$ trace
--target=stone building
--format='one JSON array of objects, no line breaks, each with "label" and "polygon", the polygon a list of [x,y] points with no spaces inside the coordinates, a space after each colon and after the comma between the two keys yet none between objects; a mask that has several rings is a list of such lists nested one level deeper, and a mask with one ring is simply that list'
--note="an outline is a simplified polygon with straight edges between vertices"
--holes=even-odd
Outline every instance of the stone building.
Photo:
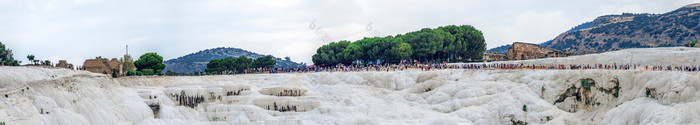
[{"label": "stone building", "polygon": [[105,58],[100,58],[98,59],[89,59],[84,62],[83,66],[85,70],[96,73],[111,74],[112,74],[112,70],[116,70],[118,75],[122,73],[122,66],[120,61],[115,58],[109,60]]},{"label": "stone building", "polygon": [[65,60],[59,60],[59,61],[56,65],[56,67],[71,69],[73,69],[73,64],[67,63],[67,61]]},{"label": "stone building", "polygon": [[497,53],[491,52],[485,52],[483,58],[483,60],[487,62],[496,61],[504,61],[508,60],[507,56],[504,54]]},{"label": "stone building", "polygon": [[571,55],[571,54],[566,53],[553,49],[545,47],[540,46],[536,44],[527,43],[515,42],[507,51],[507,59],[512,60],[516,60],[533,59],[551,57],[563,57]]}]

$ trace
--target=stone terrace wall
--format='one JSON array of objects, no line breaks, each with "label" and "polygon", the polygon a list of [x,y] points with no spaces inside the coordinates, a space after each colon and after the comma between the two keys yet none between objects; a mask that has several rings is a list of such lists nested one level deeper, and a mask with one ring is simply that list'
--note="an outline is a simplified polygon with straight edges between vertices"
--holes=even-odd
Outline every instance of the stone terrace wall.
[{"label": "stone terrace wall", "polygon": [[565,53],[564,53],[560,51],[545,47],[542,47],[538,45],[528,43],[514,42],[511,48],[509,48],[506,55],[509,60],[514,60],[533,59],[549,57],[563,57],[568,56],[571,54]]},{"label": "stone terrace wall", "polygon": [[56,65],[56,67],[71,69],[73,69],[74,65],[73,67],[73,64],[67,63],[67,61],[65,60],[59,60],[59,61]]},{"label": "stone terrace wall", "polygon": [[490,52],[486,52],[485,51],[483,60],[488,62],[495,61],[504,61],[508,60],[507,56],[504,54]]},{"label": "stone terrace wall", "polygon": [[85,69],[91,72],[97,73],[110,74],[112,73],[112,69],[114,69],[118,70],[118,73],[121,74],[121,63],[115,58],[113,58],[110,62],[110,60],[103,58],[99,58],[101,59],[89,59],[85,61],[83,65]]}]

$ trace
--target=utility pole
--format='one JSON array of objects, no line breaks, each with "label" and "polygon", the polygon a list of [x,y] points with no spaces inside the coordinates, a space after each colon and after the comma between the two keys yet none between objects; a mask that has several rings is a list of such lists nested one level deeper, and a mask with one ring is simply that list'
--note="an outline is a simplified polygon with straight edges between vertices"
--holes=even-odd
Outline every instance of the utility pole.
[{"label": "utility pole", "polygon": [[128,43],[126,46],[126,55],[128,55]]}]

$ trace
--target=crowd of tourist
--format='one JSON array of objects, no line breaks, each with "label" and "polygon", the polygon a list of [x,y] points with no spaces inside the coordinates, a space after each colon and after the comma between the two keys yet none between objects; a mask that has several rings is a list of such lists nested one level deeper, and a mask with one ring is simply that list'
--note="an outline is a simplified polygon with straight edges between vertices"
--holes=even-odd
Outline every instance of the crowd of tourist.
[{"label": "crowd of tourist", "polygon": [[700,66],[673,66],[669,65],[665,66],[660,65],[656,66],[647,66],[641,67],[641,65],[635,64],[619,64],[615,63],[611,65],[607,64],[599,64],[589,65],[591,64],[583,65],[573,65],[575,64],[565,65],[560,64],[558,65],[546,65],[524,64],[516,64],[499,63],[495,64],[463,64],[460,66],[464,69],[548,69],[565,70],[588,69],[594,69],[617,70],[639,70],[662,71],[681,71],[696,72],[700,70]]},{"label": "crowd of tourist", "polygon": [[433,64],[406,63],[402,64],[389,64],[377,65],[373,64],[359,65],[346,65],[338,64],[340,65],[322,67],[318,66],[310,66],[303,68],[281,68],[259,69],[250,70],[255,72],[276,73],[283,73],[296,72],[300,73],[313,72],[344,72],[367,71],[401,71],[409,69],[419,69],[422,71],[426,71],[438,69],[477,69],[500,70],[530,69],[551,70],[583,70],[592,69],[615,70],[637,70],[660,71],[678,71],[697,72],[700,70],[700,66],[674,66],[668,65],[664,66],[660,65],[656,66],[644,66],[637,64],[619,64],[615,63],[611,64],[590,64],[582,65],[570,64],[566,65],[562,64],[554,65],[546,65],[505,63],[483,63],[479,64],[475,63],[465,64],[449,64],[445,63]]}]

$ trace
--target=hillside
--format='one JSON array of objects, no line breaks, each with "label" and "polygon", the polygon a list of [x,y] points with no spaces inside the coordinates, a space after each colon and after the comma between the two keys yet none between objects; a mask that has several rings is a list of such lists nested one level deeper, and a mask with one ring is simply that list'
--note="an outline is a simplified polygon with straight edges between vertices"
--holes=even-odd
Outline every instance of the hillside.
[{"label": "hillside", "polygon": [[[487,52],[492,52],[497,53],[506,54],[507,50],[513,45],[511,44],[508,44],[504,45],[487,50]],[[583,29],[590,28],[593,24],[593,22],[587,22],[582,24],[581,24],[574,27],[569,30],[565,31],[568,32],[575,31]],[[554,40],[550,40],[539,44],[541,46],[547,46]]]},{"label": "hillside", "polygon": [[[229,57],[234,57],[245,56],[249,58],[256,58],[264,56],[264,55],[252,52],[238,48],[228,48],[220,47],[216,48],[204,50],[173,59],[165,61],[166,67],[164,71],[169,71],[180,73],[189,73],[202,71],[206,68],[206,64],[211,60],[215,59],[219,59]],[[288,68],[292,68],[303,67],[303,63],[297,63],[290,60],[274,57],[272,58],[278,62],[274,67]]]},{"label": "hillside", "polygon": [[592,27],[570,32],[566,32],[556,37],[548,47],[571,53],[581,53],[598,52],[630,48],[668,47],[673,46],[682,46],[688,43],[692,40],[700,39],[698,32],[700,29],[700,4],[692,4],[664,14],[636,14],[624,13],[621,15],[608,15],[599,17],[594,20]]}]

